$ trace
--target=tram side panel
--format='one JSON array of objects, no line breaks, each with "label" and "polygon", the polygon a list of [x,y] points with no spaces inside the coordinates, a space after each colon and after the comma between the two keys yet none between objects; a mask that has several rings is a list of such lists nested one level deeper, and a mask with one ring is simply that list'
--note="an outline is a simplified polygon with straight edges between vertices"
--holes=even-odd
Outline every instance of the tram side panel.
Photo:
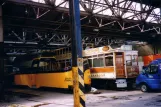
[{"label": "tram side panel", "polygon": [[49,87],[60,88],[67,89],[71,87],[72,87],[73,83],[72,82],[72,72],[71,70],[66,72],[60,73],[61,72],[55,73],[42,73],[36,74],[36,86],[37,88],[44,87]]},{"label": "tram side panel", "polygon": [[15,74],[14,81],[15,85],[29,86],[30,88],[34,85],[36,84],[33,82],[34,77],[33,79],[33,75],[35,74],[17,74],[16,76]]},{"label": "tram side panel", "polygon": [[[15,85],[20,85],[32,87],[36,88],[45,87],[61,88],[66,89],[72,89],[73,87],[73,82],[71,66],[66,67],[68,66],[66,65],[70,65],[70,63],[66,64],[65,62],[69,62],[69,60],[62,60],[60,64],[60,60],[59,63],[51,60],[55,58],[42,58],[38,59],[36,58],[32,60],[34,61],[30,61],[30,63],[27,63],[27,67],[31,69],[22,69],[19,71],[17,72],[20,72],[16,74],[14,78],[15,82]],[[87,60],[85,64],[84,62],[84,76],[85,88],[90,91],[91,85],[90,71],[88,63],[87,63],[88,61]],[[25,60],[23,63],[25,63],[26,64]],[[31,70],[35,69],[34,70],[34,71]],[[42,59],[44,60],[41,60]]]},{"label": "tram side panel", "polygon": [[24,61],[24,62],[18,58],[14,63],[13,68],[13,72],[15,73],[14,78],[14,84],[16,85],[27,86],[31,88],[31,87],[35,85],[35,76],[34,72],[37,70],[31,68],[30,65],[31,67],[32,60],[29,59]]}]

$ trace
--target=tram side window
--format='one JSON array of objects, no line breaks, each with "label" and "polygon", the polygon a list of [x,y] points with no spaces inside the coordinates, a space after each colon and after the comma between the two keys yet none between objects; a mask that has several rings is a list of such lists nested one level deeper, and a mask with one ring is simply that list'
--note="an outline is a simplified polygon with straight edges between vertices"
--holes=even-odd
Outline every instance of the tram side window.
[{"label": "tram side window", "polygon": [[49,65],[50,71],[56,71],[57,65],[57,63],[55,61],[51,60]]},{"label": "tram side window", "polygon": [[38,60],[34,60],[32,63],[32,67],[35,68],[37,68],[39,64],[39,61]]},{"label": "tram side window", "polygon": [[55,61],[51,60],[46,60],[42,61],[42,59],[39,64],[39,67],[42,68],[43,72],[50,72],[55,71],[55,65],[56,67]]},{"label": "tram side window", "polygon": [[41,69],[42,67],[42,71],[45,72],[47,71],[47,62],[45,61],[40,61],[39,66]]},{"label": "tram side window", "polygon": [[132,64],[131,55],[127,55],[129,56],[126,56],[126,65],[128,66],[132,66]]},{"label": "tram side window", "polygon": [[104,65],[103,61],[104,63],[103,58],[96,58],[94,59],[93,60],[93,67],[103,67]]},{"label": "tram side window", "polygon": [[71,65],[71,61],[69,60],[62,60],[60,61],[57,62],[58,67],[57,65],[57,71],[61,72],[66,71],[67,71],[71,70],[72,66]]},{"label": "tram side window", "polygon": [[57,71],[61,71],[62,68],[61,63],[60,61],[55,62],[57,63],[57,65],[55,69]]},{"label": "tram side window", "polygon": [[69,61],[67,61],[65,65],[64,71],[65,70],[71,70],[72,66],[71,68],[71,62]]},{"label": "tram side window", "polygon": [[38,69],[39,65],[39,60],[33,60],[30,70],[30,71],[35,72],[33,73],[39,72],[39,67]]},{"label": "tram side window", "polygon": [[132,65],[138,65],[137,61],[137,57],[138,56],[134,55],[132,57]]},{"label": "tram side window", "polygon": [[106,66],[113,66],[113,57],[107,57],[106,56],[105,61]]},{"label": "tram side window", "polygon": [[65,68],[65,62],[63,61],[59,64],[61,64],[61,68]]}]

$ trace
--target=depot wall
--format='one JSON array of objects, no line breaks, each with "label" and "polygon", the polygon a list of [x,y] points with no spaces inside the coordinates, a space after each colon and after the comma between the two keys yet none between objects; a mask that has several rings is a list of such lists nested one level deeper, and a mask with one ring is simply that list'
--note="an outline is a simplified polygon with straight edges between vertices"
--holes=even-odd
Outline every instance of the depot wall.
[{"label": "depot wall", "polygon": [[133,46],[134,51],[135,50],[138,50],[138,55],[140,56],[144,56],[157,54],[161,54],[161,44],[156,44],[154,45],[149,44],[145,45],[139,45]]},{"label": "depot wall", "polygon": [[143,59],[144,59],[144,56],[152,55],[157,54],[161,54],[161,44],[156,44],[154,45],[148,44],[146,45],[134,45],[133,48],[134,50],[138,50],[139,60],[138,58],[139,64],[139,70],[140,74],[142,71],[142,66],[145,66],[145,63]]}]

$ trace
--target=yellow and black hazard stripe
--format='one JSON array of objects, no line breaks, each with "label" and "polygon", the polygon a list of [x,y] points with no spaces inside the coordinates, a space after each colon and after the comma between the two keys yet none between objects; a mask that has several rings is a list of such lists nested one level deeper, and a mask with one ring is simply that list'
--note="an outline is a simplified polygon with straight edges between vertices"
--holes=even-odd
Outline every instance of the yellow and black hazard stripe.
[{"label": "yellow and black hazard stripe", "polygon": [[85,107],[85,101],[84,88],[85,90],[84,86],[85,88],[84,83],[84,77],[83,64],[83,58],[79,58],[78,61],[78,73],[79,77],[78,75],[79,81],[79,95],[80,103],[80,107]]},{"label": "yellow and black hazard stripe", "polygon": [[85,107],[85,101],[84,88],[84,82],[83,75],[83,71],[78,67],[79,81],[79,91],[80,103],[80,107]]},{"label": "yellow and black hazard stripe", "polygon": [[73,75],[73,79],[74,93],[74,107],[85,107],[85,102],[84,87],[84,79],[83,64],[83,59],[82,58],[78,58],[78,67],[72,67]]}]

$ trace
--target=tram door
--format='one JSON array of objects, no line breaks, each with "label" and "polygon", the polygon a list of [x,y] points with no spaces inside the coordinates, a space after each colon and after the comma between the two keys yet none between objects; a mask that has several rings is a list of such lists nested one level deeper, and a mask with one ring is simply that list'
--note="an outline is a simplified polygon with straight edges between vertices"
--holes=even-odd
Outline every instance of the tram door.
[{"label": "tram door", "polygon": [[115,52],[115,58],[116,70],[116,74],[117,78],[122,78],[126,77],[124,65],[124,53],[122,52]]}]

